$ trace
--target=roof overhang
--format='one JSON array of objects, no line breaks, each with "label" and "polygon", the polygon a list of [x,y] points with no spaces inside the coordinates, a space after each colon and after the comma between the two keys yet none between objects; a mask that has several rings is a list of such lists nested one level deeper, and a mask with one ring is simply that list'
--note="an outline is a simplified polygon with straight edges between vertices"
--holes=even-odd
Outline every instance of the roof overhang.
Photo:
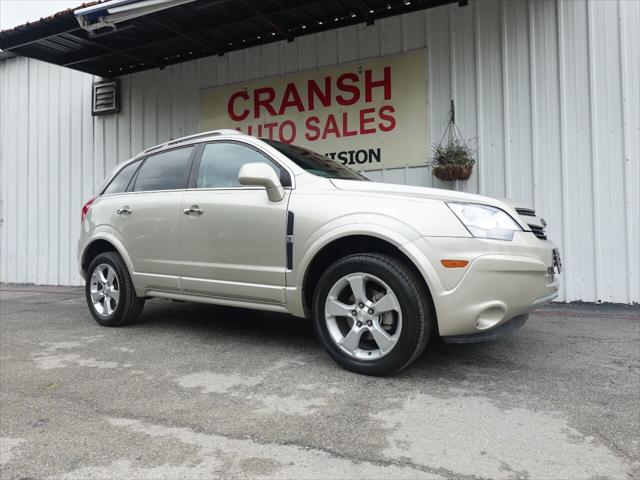
[{"label": "roof overhang", "polygon": [[300,36],[359,23],[372,24],[378,19],[452,3],[466,5],[468,0],[111,0],[104,2],[95,2],[57,13],[50,17],[0,32],[0,47],[4,52],[33,58],[103,77],[113,77],[165,66],[211,55],[222,55],[228,52],[282,40],[292,41]]},{"label": "roof overhang", "polygon": [[80,25],[83,29],[93,34],[97,31],[104,29],[108,31],[117,30],[117,25],[128,21],[142,17],[177,6],[196,1],[194,0],[110,0],[110,1],[74,10],[74,14]]}]

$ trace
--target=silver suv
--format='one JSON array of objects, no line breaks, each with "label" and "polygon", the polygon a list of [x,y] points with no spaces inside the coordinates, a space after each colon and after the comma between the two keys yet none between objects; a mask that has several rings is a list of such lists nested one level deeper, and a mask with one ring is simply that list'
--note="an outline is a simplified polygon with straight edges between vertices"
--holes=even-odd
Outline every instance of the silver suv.
[{"label": "silver suv", "polygon": [[81,273],[86,282],[86,299],[93,317],[104,326],[120,326],[136,320],[147,298],[158,297],[272,311],[312,318],[319,341],[337,363],[350,370],[371,375],[391,374],[410,364],[423,352],[431,335],[438,334],[451,343],[485,340],[523,325],[529,311],[557,297],[560,255],[544,233],[545,223],[533,210],[482,196],[444,190],[376,183],[330,159],[296,146],[248,136],[232,130],[220,130],[183,138],[154,147],[119,165],[107,178],[98,195],[83,207],[78,257]]}]

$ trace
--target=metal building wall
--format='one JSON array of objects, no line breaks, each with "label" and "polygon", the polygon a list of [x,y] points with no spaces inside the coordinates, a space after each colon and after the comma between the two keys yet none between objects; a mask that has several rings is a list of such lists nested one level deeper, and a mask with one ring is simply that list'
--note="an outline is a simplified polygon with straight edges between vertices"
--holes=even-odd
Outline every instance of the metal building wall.
[{"label": "metal building wall", "polygon": [[371,178],[388,182],[445,187],[520,200],[534,206],[548,220],[550,237],[562,248],[566,267],[562,300],[640,302],[640,15],[640,2],[633,0],[561,1],[480,0],[466,7],[448,6],[305,37],[292,42],[272,44],[138,74],[123,78],[123,111],[117,115],[94,118],[90,116],[90,76],[19,57],[0,64],[0,198],[3,224],[0,228],[0,281],[46,284],[79,284],[74,252],[81,205],[94,191],[114,164],[149,146],[198,131],[198,89],[425,48],[428,57],[429,143],[439,140],[447,123],[450,98],[455,100],[458,123],[465,137],[478,137],[478,165],[469,181],[446,186],[433,177],[428,166],[368,172]]}]

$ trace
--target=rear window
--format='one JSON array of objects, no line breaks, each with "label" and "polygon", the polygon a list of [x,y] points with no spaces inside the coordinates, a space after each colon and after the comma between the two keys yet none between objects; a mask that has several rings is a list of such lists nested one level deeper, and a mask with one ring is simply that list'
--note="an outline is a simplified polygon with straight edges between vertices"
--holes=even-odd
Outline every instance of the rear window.
[{"label": "rear window", "polygon": [[118,193],[125,192],[139,165],[140,167],[141,159],[122,168],[110,183],[104,191],[103,194]]},{"label": "rear window", "polygon": [[193,147],[176,149],[151,156],[146,159],[140,169],[136,178],[133,191],[148,191],[165,190],[186,189],[188,184],[191,164],[191,155]]}]

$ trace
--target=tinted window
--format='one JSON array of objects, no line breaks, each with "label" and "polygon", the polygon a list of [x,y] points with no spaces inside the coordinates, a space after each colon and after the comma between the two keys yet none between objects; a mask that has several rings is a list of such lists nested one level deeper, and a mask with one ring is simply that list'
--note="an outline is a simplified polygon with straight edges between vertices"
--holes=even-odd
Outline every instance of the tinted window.
[{"label": "tinted window", "polygon": [[[213,188],[236,187],[242,186],[238,180],[239,169],[245,164],[258,162],[269,164],[282,180],[283,172],[265,156],[259,152],[249,147],[235,143],[228,143],[218,142],[206,145],[203,151],[198,172],[197,184],[196,188]],[[282,184],[289,184],[283,180]]]},{"label": "tinted window", "polygon": [[177,149],[151,156],[146,159],[140,169],[135,181],[133,191],[171,190],[176,189],[184,189],[187,187],[190,170],[190,160],[192,151],[192,147],[187,148]]},{"label": "tinted window", "polygon": [[105,194],[125,192],[130,181],[135,173],[137,169],[140,165],[141,160],[134,162],[121,169],[115,177],[110,183],[103,193]]},{"label": "tinted window", "polygon": [[261,139],[279,151],[292,161],[309,173],[326,178],[368,181],[366,177],[329,158],[309,150],[294,145],[286,144],[277,141],[266,139]]}]

